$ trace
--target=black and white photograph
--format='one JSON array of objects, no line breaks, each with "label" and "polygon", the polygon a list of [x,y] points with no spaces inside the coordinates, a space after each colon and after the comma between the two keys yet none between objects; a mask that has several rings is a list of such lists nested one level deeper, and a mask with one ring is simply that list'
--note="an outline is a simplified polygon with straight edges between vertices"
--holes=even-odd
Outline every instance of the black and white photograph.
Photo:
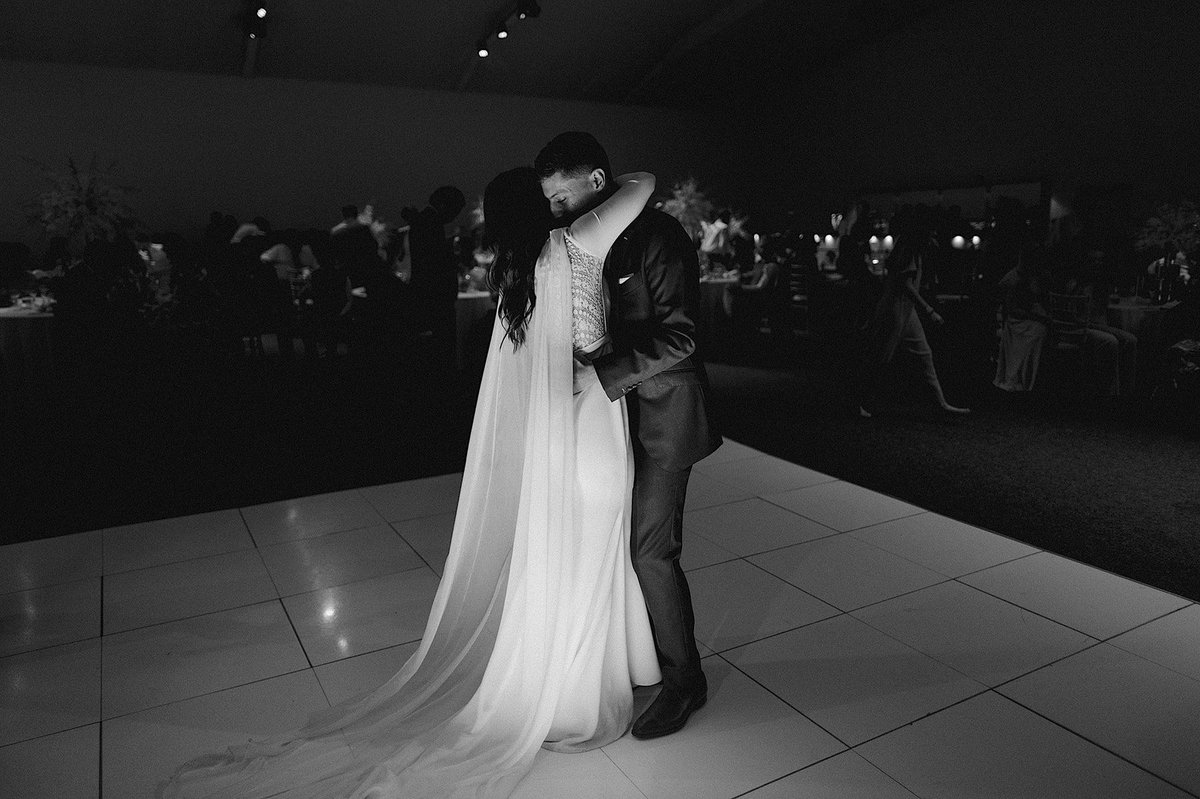
[{"label": "black and white photograph", "polygon": [[423,0],[44,1],[6,7],[0,27],[0,798],[26,799],[1200,799],[1200,5],[1192,0]]}]

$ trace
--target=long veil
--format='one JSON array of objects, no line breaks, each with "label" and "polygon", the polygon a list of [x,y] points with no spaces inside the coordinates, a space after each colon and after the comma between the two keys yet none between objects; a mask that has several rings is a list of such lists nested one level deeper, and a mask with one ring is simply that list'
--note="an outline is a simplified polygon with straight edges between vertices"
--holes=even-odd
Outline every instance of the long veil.
[{"label": "long veil", "polygon": [[[514,349],[497,314],[477,402],[449,555],[420,646],[399,672],[378,688],[314,716],[304,728],[281,736],[252,741],[185,763],[160,790],[160,796],[315,799],[338,797],[491,797],[508,795],[530,767],[553,721],[559,691],[547,690],[566,669],[579,632],[560,596],[569,591],[575,544],[569,532],[575,528],[572,488],[575,478],[575,422],[572,409],[571,274],[561,231],[554,231],[536,267],[537,302],[524,345]],[[511,657],[491,657],[498,641]]]}]

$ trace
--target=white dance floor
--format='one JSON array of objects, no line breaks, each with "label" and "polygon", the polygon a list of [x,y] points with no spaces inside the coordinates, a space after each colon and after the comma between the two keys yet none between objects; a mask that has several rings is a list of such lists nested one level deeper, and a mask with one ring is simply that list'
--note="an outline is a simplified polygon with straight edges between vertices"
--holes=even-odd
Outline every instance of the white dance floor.
[{"label": "white dance floor", "polygon": [[[711,700],[681,733],[645,743],[627,737],[601,750],[576,756],[542,752],[518,796],[630,799],[1029,797],[1183,797],[1200,795],[1200,606],[1179,598],[729,442],[692,472],[684,551]],[[0,798],[147,797],[177,763],[235,741],[297,726],[313,711],[375,685],[398,668],[417,645],[449,542],[460,476],[449,475],[0,547]]]}]

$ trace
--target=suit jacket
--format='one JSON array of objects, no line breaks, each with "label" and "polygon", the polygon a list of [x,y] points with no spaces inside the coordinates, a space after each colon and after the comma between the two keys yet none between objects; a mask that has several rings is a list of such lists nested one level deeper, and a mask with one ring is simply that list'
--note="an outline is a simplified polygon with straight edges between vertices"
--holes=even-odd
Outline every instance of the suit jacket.
[{"label": "suit jacket", "polygon": [[722,440],[709,408],[707,374],[697,352],[695,319],[700,307],[699,267],[695,247],[677,219],[649,207],[630,224],[610,249],[604,268],[611,304],[608,325],[613,345],[592,361],[609,399],[627,398],[631,434],[659,466],[672,471],[685,469],[715,450]]}]

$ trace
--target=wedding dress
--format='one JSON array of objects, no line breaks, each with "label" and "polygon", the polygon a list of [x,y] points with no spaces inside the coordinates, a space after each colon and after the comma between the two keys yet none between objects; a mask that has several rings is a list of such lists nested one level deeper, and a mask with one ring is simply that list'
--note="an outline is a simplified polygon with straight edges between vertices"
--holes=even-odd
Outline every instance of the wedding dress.
[{"label": "wedding dress", "polygon": [[633,175],[609,200],[568,228],[552,231],[535,268],[536,303],[522,347],[514,348],[498,315],[478,398],[450,550],[420,647],[396,675],[374,690],[313,717],[303,729],[264,740],[254,740],[186,763],[160,790],[161,797],[439,799],[508,796],[531,767],[539,747],[570,753],[602,746],[622,736],[631,725],[633,684],[656,684],[660,678],[649,621],[629,555],[632,466],[625,401],[609,402],[592,367],[571,352],[590,349],[605,341],[602,267],[607,249],[648,200],[653,178]]}]

